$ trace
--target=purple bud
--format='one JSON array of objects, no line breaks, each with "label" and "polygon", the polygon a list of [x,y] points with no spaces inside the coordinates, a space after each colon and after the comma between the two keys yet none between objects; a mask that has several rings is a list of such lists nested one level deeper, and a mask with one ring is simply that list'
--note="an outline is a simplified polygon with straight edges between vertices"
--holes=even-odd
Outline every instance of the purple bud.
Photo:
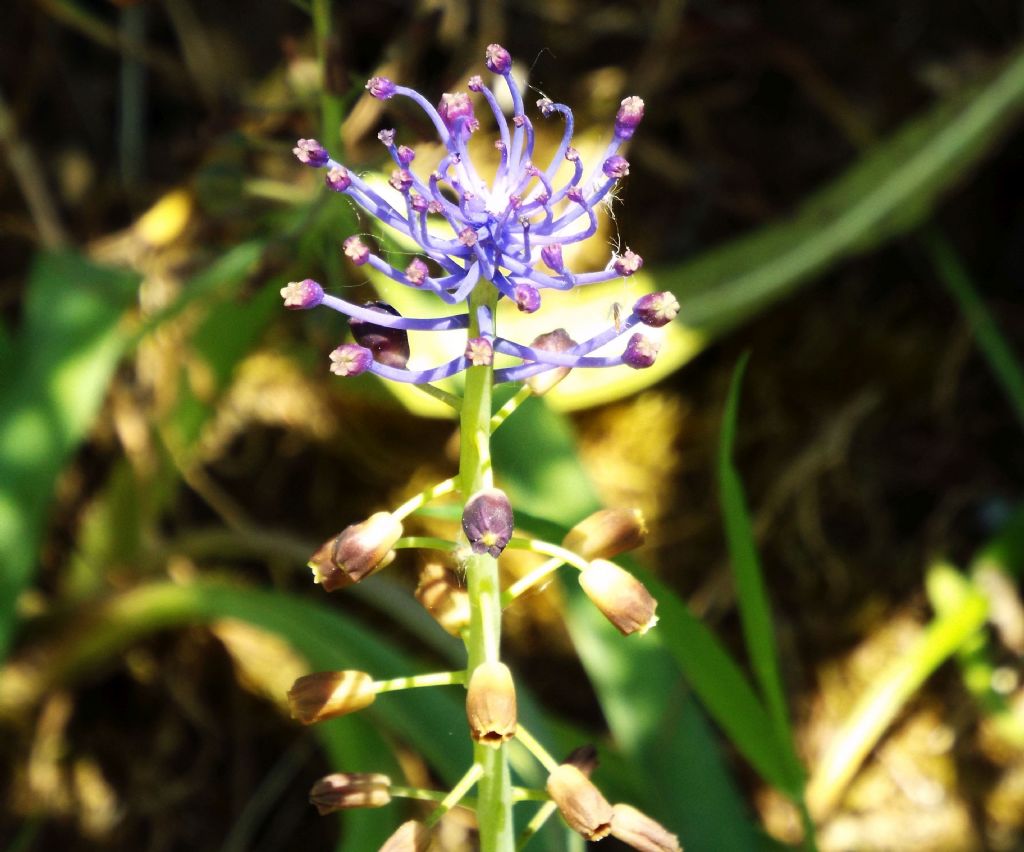
[{"label": "purple bud", "polygon": [[376,76],[369,79],[365,87],[374,98],[385,100],[390,99],[395,93],[396,86],[390,79],[380,76]]},{"label": "purple bud", "polygon": [[494,558],[498,557],[510,540],[514,527],[514,518],[510,503],[504,492],[495,488],[490,488],[478,492],[470,497],[465,506],[462,517],[462,525],[473,552],[477,554],[487,553]]},{"label": "purple bud", "polygon": [[499,44],[494,43],[487,46],[485,53],[485,63],[487,68],[493,73],[503,75],[507,74],[511,68],[512,62],[509,52]]},{"label": "purple bud", "polygon": [[413,184],[413,179],[411,173],[405,169],[397,169],[392,172],[388,182],[394,189],[400,192],[405,193],[409,191]]},{"label": "purple bud", "polygon": [[634,304],[633,311],[640,319],[643,324],[652,327],[660,327],[669,323],[677,316],[680,306],[675,296],[671,292],[666,291],[646,294]]},{"label": "purple bud", "polygon": [[643,265],[643,260],[641,256],[633,252],[628,247],[623,254],[615,259],[614,264],[614,269],[620,276],[625,277],[631,276],[639,270]]},{"label": "purple bud", "polygon": [[516,128],[522,128],[525,124],[526,120],[524,115],[520,114],[513,115],[513,123]]},{"label": "purple bud", "polygon": [[397,150],[398,161],[404,166],[408,166],[415,158],[416,152],[410,147],[402,144]]},{"label": "purple bud", "polygon": [[377,137],[385,146],[389,147],[394,144],[395,134],[395,129],[383,129],[377,133]]},{"label": "purple bud", "polygon": [[355,265],[360,266],[366,263],[370,255],[370,250],[362,241],[358,236],[350,236],[343,242],[343,252]]},{"label": "purple bud", "polygon": [[617,179],[625,176],[629,174],[629,164],[626,159],[618,155],[614,155],[605,160],[602,167],[604,174],[609,177]]},{"label": "purple bud", "polygon": [[562,253],[562,245],[557,243],[546,245],[541,249],[541,257],[543,261],[548,267],[557,272],[564,272],[564,263]]},{"label": "purple bud", "polygon": [[476,245],[478,241],[478,235],[473,227],[467,226],[459,232],[458,236],[459,242],[468,247],[471,247]]},{"label": "purple bud", "polygon": [[[577,345],[564,328],[558,328],[551,332],[540,335],[531,343],[531,347],[538,350],[559,353],[565,352]],[[527,378],[526,382],[536,395],[542,395],[548,392],[570,373],[570,367],[556,367]]]},{"label": "purple bud", "polygon": [[285,287],[281,289],[280,293],[284,300],[284,307],[294,310],[310,309],[320,304],[324,296],[324,292],[320,284],[314,280],[309,278],[296,282],[291,282]]},{"label": "purple bud", "polygon": [[343,192],[351,185],[351,178],[348,171],[343,167],[337,166],[328,170],[325,179],[326,186],[335,192]]},{"label": "purple bud", "polygon": [[541,297],[538,289],[532,285],[525,283],[520,283],[515,285],[514,290],[514,297],[518,308],[521,312],[528,313],[533,313],[539,309],[541,302]]},{"label": "purple bud", "polygon": [[636,128],[644,117],[644,101],[636,96],[629,96],[621,101],[620,107],[617,113],[615,123],[615,135],[621,139],[630,139],[633,135]]},{"label": "purple bud", "polygon": [[442,95],[438,108],[438,112],[449,131],[454,131],[457,123],[461,119],[465,119],[467,128],[473,129],[472,125],[475,121],[473,106],[469,96],[463,92],[447,93]]},{"label": "purple bud", "polygon": [[444,208],[441,202],[436,200],[431,200],[427,206],[427,210],[429,213],[438,214],[442,213]]},{"label": "purple bud", "polygon": [[315,139],[299,139],[293,149],[293,153],[300,162],[306,165],[319,168],[325,165],[329,159],[329,155],[325,148]]},{"label": "purple bud", "polygon": [[474,92],[480,92],[483,88],[483,83],[482,79],[479,75],[475,75],[470,77],[467,83],[469,89]]},{"label": "purple bud", "polygon": [[410,202],[413,210],[419,213],[426,212],[429,208],[429,203],[423,196],[416,193],[410,193]]},{"label": "purple bud", "polygon": [[580,155],[577,149],[569,145],[566,150],[564,156],[567,161],[574,162],[579,161]]},{"label": "purple bud", "polygon": [[574,187],[566,193],[566,197],[570,200],[583,206],[586,206],[586,202],[582,192],[578,187]]},{"label": "purple bud", "polygon": [[658,343],[640,333],[635,333],[629,340],[622,356],[623,363],[635,369],[644,369],[653,366],[660,348]]},{"label": "purple bud", "polygon": [[493,364],[493,347],[489,339],[485,337],[476,337],[468,340],[465,352],[465,356],[473,366],[488,366]]},{"label": "purple bud", "polygon": [[[382,326],[371,322],[353,318],[348,321],[356,343],[372,352],[372,359],[386,366],[401,369],[405,368],[411,355],[407,330]],[[366,303],[366,307],[377,312],[398,316],[402,316],[393,306],[381,301]]]},{"label": "purple bud", "polygon": [[342,344],[330,353],[330,371],[336,375],[343,377],[353,376],[365,372],[373,361],[372,353],[364,347],[354,344]]},{"label": "purple bud", "polygon": [[553,109],[554,104],[548,97],[543,97],[536,102],[536,105],[544,117],[549,116]]},{"label": "purple bud", "polygon": [[426,263],[419,258],[414,258],[407,267],[406,272],[406,277],[409,282],[416,286],[422,286],[424,283],[429,273],[429,269]]}]

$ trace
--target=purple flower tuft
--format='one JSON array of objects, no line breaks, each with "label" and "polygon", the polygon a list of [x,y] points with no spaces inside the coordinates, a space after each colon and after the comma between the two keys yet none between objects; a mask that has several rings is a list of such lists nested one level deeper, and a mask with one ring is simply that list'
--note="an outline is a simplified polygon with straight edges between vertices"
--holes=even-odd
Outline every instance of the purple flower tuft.
[{"label": "purple flower tuft", "polygon": [[343,377],[357,375],[366,371],[373,361],[372,353],[367,349],[356,344],[342,344],[330,353],[330,370],[333,374]]},{"label": "purple flower tuft", "polygon": [[438,108],[438,113],[449,131],[454,132],[461,120],[464,126],[471,131],[476,129],[478,125],[475,118],[473,106],[469,97],[464,91],[455,93],[446,93],[442,95]]},{"label": "purple flower tuft", "polygon": [[370,256],[370,250],[362,241],[359,236],[350,236],[343,242],[343,252],[355,265],[360,266],[366,263]]},{"label": "purple flower tuft", "polygon": [[616,116],[615,127],[615,136],[624,140],[631,138],[644,116],[645,105],[643,100],[636,96],[630,96],[622,100]]},{"label": "purple flower tuft", "polygon": [[675,296],[671,292],[666,291],[646,294],[634,304],[633,311],[643,324],[652,327],[660,327],[669,323],[677,316],[680,306]]},{"label": "purple flower tuft", "polygon": [[[410,348],[407,330],[387,327],[352,317],[348,322],[357,344],[371,352],[373,360],[388,367],[399,369],[406,368],[410,355]],[[394,307],[382,301],[368,302],[366,307],[376,312],[398,316],[402,316]]]},{"label": "purple flower tuft", "polygon": [[510,71],[512,63],[511,57],[509,53],[505,48],[498,44],[492,43],[485,49],[485,63],[487,68],[494,74],[505,75]]},{"label": "purple flower tuft", "polygon": [[623,254],[615,259],[614,264],[615,271],[622,277],[629,277],[636,273],[643,265],[643,260],[641,256],[633,252],[628,247]]},{"label": "purple flower tuft", "polygon": [[293,153],[300,162],[306,165],[318,168],[326,165],[329,159],[329,155],[325,148],[315,139],[299,139],[293,149]]},{"label": "purple flower tuft", "polygon": [[521,312],[528,313],[533,313],[539,309],[541,302],[541,297],[538,289],[530,284],[524,283],[518,283],[514,289],[514,297],[518,308]]},{"label": "purple flower tuft", "polygon": [[423,285],[429,274],[429,269],[426,263],[419,258],[414,258],[407,267],[405,272],[406,278],[412,285],[419,287]]},{"label": "purple flower tuft", "polygon": [[397,157],[402,166],[407,166],[415,159],[416,153],[412,148],[406,145],[401,145],[397,150]]},{"label": "purple flower tuft", "polygon": [[408,192],[411,188],[414,181],[410,172],[405,169],[397,169],[392,172],[388,182],[397,191],[404,193]]},{"label": "purple flower tuft", "polygon": [[615,155],[605,160],[602,167],[604,174],[609,177],[617,179],[625,176],[629,174],[629,164],[626,159],[618,155]]},{"label": "purple flower tuft", "polygon": [[390,79],[380,76],[374,76],[368,80],[365,87],[373,97],[382,100],[390,99],[396,93],[396,86]]},{"label": "purple flower tuft", "polygon": [[289,309],[298,310],[310,309],[320,304],[324,296],[324,292],[320,284],[314,280],[309,278],[296,282],[291,282],[285,287],[281,289],[280,293],[284,300],[284,306]]},{"label": "purple flower tuft", "polygon": [[660,348],[658,343],[640,333],[636,333],[630,337],[622,357],[623,363],[635,369],[644,369],[653,366]]},{"label": "purple flower tuft", "polygon": [[325,180],[326,185],[332,190],[338,192],[344,192],[351,184],[351,177],[346,169],[340,165],[332,168],[326,173]]},{"label": "purple flower tuft", "polygon": [[477,554],[487,553],[494,558],[498,557],[510,540],[514,527],[514,517],[508,497],[500,489],[490,488],[478,492],[470,497],[465,506],[462,517],[462,525],[473,552]]}]

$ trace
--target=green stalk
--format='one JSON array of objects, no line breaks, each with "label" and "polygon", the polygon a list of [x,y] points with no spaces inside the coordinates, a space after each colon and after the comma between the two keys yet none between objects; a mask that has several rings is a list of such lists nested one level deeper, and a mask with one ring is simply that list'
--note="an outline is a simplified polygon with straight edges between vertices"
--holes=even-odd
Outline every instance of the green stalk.
[{"label": "green stalk", "polygon": [[[468,369],[460,420],[461,441],[460,462],[461,494],[464,502],[476,492],[493,485],[490,446],[493,370],[492,366],[473,366]],[[481,852],[513,852],[512,791],[505,744],[498,748],[476,743],[473,758],[484,769],[478,785],[477,811]],[[500,587],[496,560],[488,555],[472,554],[465,563],[471,614],[467,640],[468,662],[467,671],[471,673],[481,662],[500,660],[501,616]],[[481,284],[474,289],[469,306],[470,317],[469,338],[479,335],[477,309],[486,305],[494,313],[498,293],[492,286]]]},{"label": "green stalk", "polygon": [[343,107],[341,99],[335,89],[336,36],[332,32],[332,19],[331,0],[313,0],[312,9],[318,65],[321,77],[321,139],[328,149],[333,151],[338,150],[340,142],[340,128],[343,116]]}]

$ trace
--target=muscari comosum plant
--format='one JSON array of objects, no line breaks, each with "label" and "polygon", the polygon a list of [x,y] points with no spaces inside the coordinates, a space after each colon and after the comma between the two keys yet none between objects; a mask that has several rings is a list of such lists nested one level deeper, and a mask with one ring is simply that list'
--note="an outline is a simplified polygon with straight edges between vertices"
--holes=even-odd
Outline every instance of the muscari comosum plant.
[{"label": "muscari comosum plant", "polygon": [[[513,510],[505,493],[495,487],[490,456],[490,436],[528,395],[545,393],[573,369],[623,365],[640,370],[653,364],[659,345],[636,327],[662,327],[675,317],[679,305],[670,293],[647,293],[605,330],[580,343],[559,327],[525,345],[499,335],[499,308],[532,313],[541,310],[544,290],[565,290],[633,275],[643,260],[628,248],[599,271],[576,272],[563,259],[563,246],[585,240],[598,230],[597,210],[630,168],[618,151],[644,117],[643,100],[629,96],[620,103],[610,144],[589,172],[572,145],[573,115],[568,107],[543,98],[536,103],[543,117],[562,115],[565,130],[551,163],[544,169],[533,163],[535,136],[506,49],[492,44],[486,51],[486,68],[504,80],[513,105],[511,127],[494,94],[477,75],[468,80],[469,91],[481,95],[497,124],[497,165],[492,182],[485,183],[467,150],[467,141],[480,128],[469,93],[443,94],[437,109],[416,91],[374,76],[365,86],[375,99],[410,98],[425,111],[444,145],[444,154],[425,182],[410,169],[417,152],[396,142],[393,129],[378,134],[396,164],[389,183],[403,203],[394,203],[332,157],[317,140],[300,139],[293,151],[302,164],[325,170],[325,184],[416,245],[418,254],[403,271],[372,251],[358,235],[344,240],[344,254],[357,265],[367,264],[399,285],[427,290],[456,312],[441,318],[408,318],[383,301],[359,305],[328,294],[312,279],[291,283],[281,291],[286,308],[328,307],[347,315],[354,340],[330,352],[331,372],[343,377],[370,372],[390,381],[415,384],[452,404],[459,412],[461,442],[459,472],[390,512],[380,511],[326,542],[309,560],[315,580],[329,593],[346,587],[387,566],[398,548],[422,546],[449,551],[452,569],[434,563],[423,572],[417,596],[446,630],[462,638],[467,652],[466,670],[381,681],[362,671],[320,672],[299,679],[288,694],[293,716],[307,724],[357,711],[388,690],[464,683],[474,760],[462,779],[447,794],[410,790],[377,773],[338,773],[322,778],[311,790],[311,802],[322,812],[383,805],[399,794],[434,799],[437,805],[425,820],[405,822],[381,850],[426,850],[441,815],[459,804],[475,809],[483,852],[508,852],[521,847],[557,809],[571,828],[590,841],[612,835],[643,852],[680,850],[677,837],[629,804],[610,804],[588,777],[595,764],[592,750],[581,749],[559,763],[517,722],[514,680],[501,658],[501,612],[563,564],[577,569],[583,591],[622,634],[643,633],[656,624],[656,602],[643,585],[610,559],[643,541],[645,531],[639,511],[607,509],[578,524],[560,545],[513,537]],[[429,501],[447,494],[460,495],[463,535],[456,541],[403,536],[403,520]],[[411,369],[408,331],[446,331],[466,329],[465,351],[446,363],[425,369]],[[515,736],[549,772],[545,791],[513,787],[506,757],[507,742]],[[502,591],[497,561],[506,547],[533,550],[548,559]],[[513,835],[512,805],[523,800],[545,801],[517,840]],[[492,389],[498,383],[522,383],[518,391],[497,411],[492,410]],[[435,387],[432,383],[465,372],[461,398]]]}]

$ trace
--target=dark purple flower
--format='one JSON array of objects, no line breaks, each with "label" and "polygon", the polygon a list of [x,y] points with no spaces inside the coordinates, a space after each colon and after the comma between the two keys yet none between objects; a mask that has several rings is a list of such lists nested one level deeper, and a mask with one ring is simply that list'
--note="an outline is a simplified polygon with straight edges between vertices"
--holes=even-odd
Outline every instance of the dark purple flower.
[{"label": "dark purple flower", "polygon": [[487,553],[496,559],[504,549],[511,537],[514,527],[514,519],[511,505],[504,492],[496,488],[490,488],[478,492],[470,497],[465,506],[462,517],[462,525],[473,552],[477,554]]},{"label": "dark purple flower", "polygon": [[385,100],[390,99],[395,93],[397,88],[393,82],[386,77],[376,76],[369,79],[365,87],[374,98]]},{"label": "dark purple flower", "polygon": [[665,291],[647,294],[639,299],[634,305],[633,310],[643,324],[652,327],[661,327],[672,321],[677,316],[680,306],[672,292]]},{"label": "dark purple flower", "polygon": [[643,118],[645,108],[644,101],[636,96],[631,96],[622,100],[616,116],[615,127],[615,135],[622,139],[630,139]]},{"label": "dark purple flower", "polygon": [[334,166],[326,173],[325,180],[326,185],[332,190],[336,192],[344,192],[351,184],[351,178],[347,169],[341,166]]},{"label": "dark purple flower", "polygon": [[487,68],[493,73],[501,75],[507,74],[510,71],[512,63],[511,57],[508,51],[497,43],[488,45],[485,51],[485,63]]},{"label": "dark purple flower", "polygon": [[653,366],[660,348],[658,343],[640,333],[635,333],[629,340],[622,357],[623,363],[635,369],[644,369]]},{"label": "dark purple flower", "polygon": [[343,377],[357,375],[366,371],[373,361],[372,353],[364,347],[354,344],[342,344],[330,353],[330,370],[333,374]]},{"label": "dark purple flower", "polygon": [[602,166],[602,170],[606,176],[617,179],[625,176],[629,174],[629,164],[627,160],[618,155],[607,158]]},{"label": "dark purple flower", "polygon": [[293,153],[300,162],[306,165],[318,168],[327,164],[329,160],[329,155],[325,148],[316,139],[299,139],[293,149]]},{"label": "dark purple flower", "polygon": [[[404,369],[410,357],[410,347],[407,331],[401,328],[387,327],[368,321],[353,317],[348,321],[356,343],[372,352],[373,361],[397,369]],[[401,315],[393,306],[381,301],[367,303],[366,307],[375,312],[399,317]]]},{"label": "dark purple flower", "polygon": [[324,292],[320,284],[312,279],[303,279],[305,280],[290,283],[279,291],[284,300],[284,306],[289,309],[298,310],[310,309],[322,303]]},{"label": "dark purple flower", "polygon": [[643,260],[641,256],[633,252],[628,247],[623,254],[615,259],[614,263],[614,267],[617,273],[623,277],[628,277],[636,273],[643,266]]}]

